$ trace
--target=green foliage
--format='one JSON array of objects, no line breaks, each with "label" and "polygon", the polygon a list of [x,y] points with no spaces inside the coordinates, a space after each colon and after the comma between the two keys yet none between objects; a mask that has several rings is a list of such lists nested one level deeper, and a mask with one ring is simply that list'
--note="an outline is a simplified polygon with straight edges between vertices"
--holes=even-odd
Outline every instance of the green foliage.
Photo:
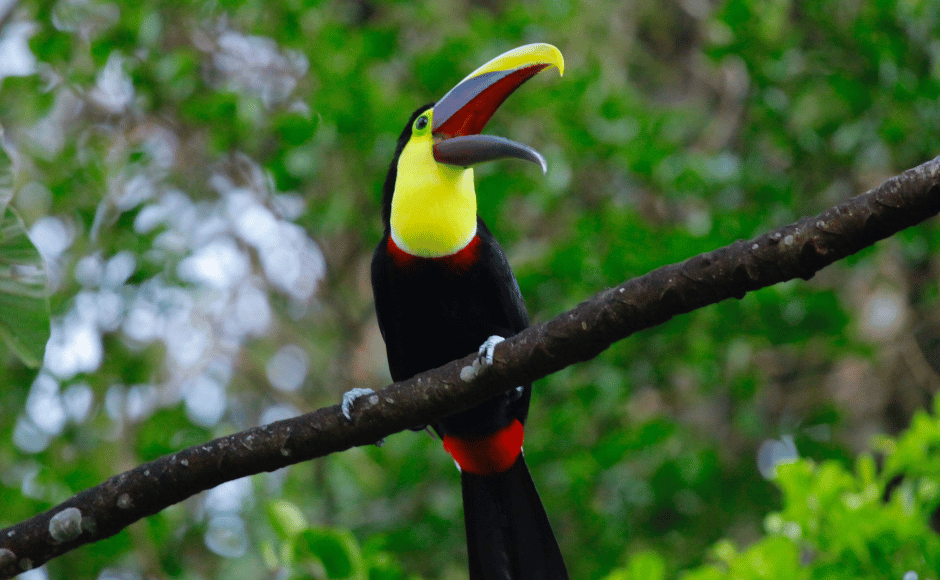
[{"label": "green foliage", "polygon": [[3,341],[4,347],[17,356],[24,364],[34,368],[40,365],[49,335],[49,303],[47,285],[46,267],[39,253],[30,241],[20,217],[10,208],[2,208],[0,216],[0,337]]},{"label": "green foliage", "polygon": [[387,553],[378,550],[362,547],[348,531],[324,528],[310,528],[298,506],[283,500],[277,500],[268,505],[269,522],[276,532],[277,539],[269,544],[268,565],[272,567],[285,567],[291,571],[287,577],[299,580],[313,579],[398,580],[406,578],[400,567],[395,565]]},{"label": "green foliage", "polygon": [[[824,578],[830,580],[908,578],[912,571],[918,578],[933,578],[940,574],[940,534],[930,528],[929,522],[940,507],[940,470],[936,450],[940,437],[940,400],[934,399],[934,414],[918,411],[910,429],[897,438],[881,437],[878,443],[884,454],[884,469],[878,470],[874,457],[867,453],[858,457],[852,470],[837,461],[817,462],[805,459],[778,466],[775,481],[782,493],[782,509],[766,516],[764,524],[766,536],[742,550],[731,540],[721,540],[710,550],[712,563],[673,574],[683,580],[772,580]],[[606,580],[661,579],[671,560],[656,552],[645,551],[630,555],[627,565],[612,572]],[[896,476],[904,477],[898,485]]]},{"label": "green foliage", "polygon": [[607,575],[604,580],[663,580],[665,577],[665,560],[655,552],[646,551],[632,555],[627,566],[616,570]]},{"label": "green foliage", "polygon": [[3,146],[3,131],[0,125],[0,338],[3,344],[2,352],[8,350],[14,354],[26,365],[33,368],[38,367],[42,360],[49,331],[48,279],[46,265],[37,249],[30,240],[23,222],[18,213],[8,206],[13,196],[13,178],[10,158]]}]

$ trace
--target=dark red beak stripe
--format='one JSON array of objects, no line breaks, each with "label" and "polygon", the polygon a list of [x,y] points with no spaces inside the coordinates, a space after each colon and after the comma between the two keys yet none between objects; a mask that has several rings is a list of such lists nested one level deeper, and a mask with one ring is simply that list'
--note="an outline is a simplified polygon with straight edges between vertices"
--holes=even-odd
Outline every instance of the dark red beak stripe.
[{"label": "dark red beak stripe", "polygon": [[497,72],[485,73],[462,82],[440,100],[434,107],[434,134],[450,137],[479,134],[494,113],[506,99],[513,92],[526,81],[549,65],[544,63],[520,68],[509,72]]}]

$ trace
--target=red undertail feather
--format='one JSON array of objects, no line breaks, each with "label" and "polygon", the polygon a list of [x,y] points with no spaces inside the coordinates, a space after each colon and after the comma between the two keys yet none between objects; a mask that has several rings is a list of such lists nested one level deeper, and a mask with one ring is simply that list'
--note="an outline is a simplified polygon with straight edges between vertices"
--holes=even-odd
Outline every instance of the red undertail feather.
[{"label": "red undertail feather", "polygon": [[518,420],[513,420],[509,425],[488,436],[469,438],[463,438],[444,434],[443,443],[445,449],[455,460],[463,472],[478,475],[491,475],[504,472],[513,466],[521,451],[524,433],[523,426]]}]

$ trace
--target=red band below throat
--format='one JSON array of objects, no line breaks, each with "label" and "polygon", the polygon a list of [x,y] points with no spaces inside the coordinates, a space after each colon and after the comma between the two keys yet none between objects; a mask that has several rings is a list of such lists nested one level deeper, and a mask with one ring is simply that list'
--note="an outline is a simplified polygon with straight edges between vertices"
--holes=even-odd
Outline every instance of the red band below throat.
[{"label": "red band below throat", "polygon": [[445,434],[443,438],[443,444],[446,451],[455,459],[462,471],[478,475],[491,475],[506,471],[514,464],[520,453],[524,435],[523,426],[519,420],[513,420],[509,425],[488,436],[469,438],[463,438]]},{"label": "red band below throat", "polygon": [[387,252],[397,267],[406,270],[423,261],[439,263],[459,274],[463,274],[475,264],[479,258],[480,250],[480,239],[476,234],[465,247],[450,255],[432,258],[427,258],[411,255],[397,245],[389,235],[387,245]]}]

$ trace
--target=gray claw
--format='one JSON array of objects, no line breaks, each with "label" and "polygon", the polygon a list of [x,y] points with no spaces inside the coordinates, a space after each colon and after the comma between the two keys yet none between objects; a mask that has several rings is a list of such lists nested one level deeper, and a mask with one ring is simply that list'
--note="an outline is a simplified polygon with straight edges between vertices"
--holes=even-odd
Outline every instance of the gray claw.
[{"label": "gray claw", "polygon": [[479,350],[478,359],[481,364],[488,366],[493,363],[494,350],[496,345],[504,341],[504,338],[497,335],[492,335],[480,346]]},{"label": "gray claw", "polygon": [[352,422],[351,412],[354,404],[357,399],[363,396],[373,394],[375,390],[367,388],[354,388],[344,393],[341,405],[342,412],[348,421]]}]

